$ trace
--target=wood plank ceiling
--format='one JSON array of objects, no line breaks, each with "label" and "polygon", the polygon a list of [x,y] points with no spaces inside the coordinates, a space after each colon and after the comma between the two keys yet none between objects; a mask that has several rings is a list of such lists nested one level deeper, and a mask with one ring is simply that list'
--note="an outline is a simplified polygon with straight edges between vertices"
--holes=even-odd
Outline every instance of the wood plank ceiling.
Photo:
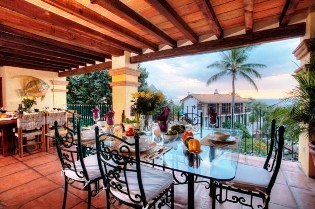
[{"label": "wood plank ceiling", "polygon": [[178,56],[223,50],[235,47],[272,41],[301,36],[305,34],[305,18],[313,0],[0,0],[0,66],[13,66],[41,70],[59,72],[59,76],[66,76],[99,70],[111,67],[111,57],[120,56],[126,51],[133,53],[130,62],[135,63]]}]

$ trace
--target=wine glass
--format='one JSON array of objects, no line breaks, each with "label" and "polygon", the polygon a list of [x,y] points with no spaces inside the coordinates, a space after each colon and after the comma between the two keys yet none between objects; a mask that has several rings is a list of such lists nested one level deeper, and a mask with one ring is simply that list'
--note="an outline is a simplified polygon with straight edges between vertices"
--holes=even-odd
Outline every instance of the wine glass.
[{"label": "wine glass", "polygon": [[100,120],[100,113],[98,111],[94,111],[93,114],[93,120],[96,125],[98,123],[96,122]]}]

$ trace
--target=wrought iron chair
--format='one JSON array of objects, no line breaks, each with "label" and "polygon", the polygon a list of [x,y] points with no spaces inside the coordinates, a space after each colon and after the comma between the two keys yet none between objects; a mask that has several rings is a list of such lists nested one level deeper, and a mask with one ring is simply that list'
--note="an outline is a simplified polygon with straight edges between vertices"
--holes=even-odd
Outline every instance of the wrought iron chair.
[{"label": "wrought iron chair", "polygon": [[[121,203],[134,208],[149,208],[156,207],[160,208],[163,206],[167,205],[171,208],[174,208],[174,187],[172,174],[161,170],[143,165],[140,162],[139,139],[138,135],[135,136],[135,141],[133,144],[123,140],[113,135],[107,134],[99,134],[99,130],[97,126],[95,129],[96,139],[97,155],[99,166],[103,181],[104,187],[106,188],[107,208],[109,209],[111,204],[111,200],[117,200]],[[115,148],[106,146],[105,141],[100,141],[100,137],[105,135],[114,137],[116,141],[122,142],[119,147]],[[135,152],[129,147],[134,145],[135,149]]]},{"label": "wrought iron chair", "polygon": [[24,152],[28,152],[30,153],[38,151],[45,151],[46,147],[45,146],[45,117],[44,113],[34,113],[30,114],[22,114],[18,115],[17,124],[17,133],[15,133],[15,137],[17,138],[17,142],[16,151],[18,151],[20,159],[24,156]]},{"label": "wrought iron chair", "polygon": [[84,158],[84,147],[81,143],[80,125],[77,126],[76,136],[73,130],[67,128],[67,133],[63,135],[59,134],[58,125],[56,120],[54,124],[55,132],[56,144],[58,156],[62,166],[62,171],[64,175],[65,184],[63,204],[63,209],[67,208],[66,207],[67,193],[68,189],[68,185],[72,186],[77,189],[82,190],[88,191],[88,209],[91,205],[91,197],[97,195],[100,190],[99,183],[101,176],[99,169],[96,155],[91,155]]},{"label": "wrought iron chair", "polygon": [[[46,114],[45,123],[45,134],[54,133],[54,122],[57,121],[59,132],[64,132],[66,131],[65,127],[67,124],[67,112],[65,111],[59,111],[57,112],[50,112]],[[46,137],[46,151],[48,151],[50,147],[54,146],[54,142],[55,142],[54,138],[47,136]]]},{"label": "wrought iron chair", "polygon": [[[263,205],[258,205],[258,208],[262,208],[267,209],[269,204],[270,198],[270,194],[276,180],[281,165],[284,142],[284,134],[285,130],[284,125],[276,128],[276,124],[275,120],[272,120],[271,131],[271,139],[270,146],[266,160],[263,167],[258,167],[250,165],[242,164],[238,164],[236,173],[236,177],[231,181],[227,182],[215,182],[215,187],[220,189],[220,193],[215,195],[216,199],[221,203],[228,201],[236,203],[238,202],[243,205],[254,208],[253,202],[253,197],[258,197],[263,199]],[[244,197],[233,195],[230,199],[228,195],[228,191],[232,191],[250,196],[250,200],[248,202]],[[225,192],[225,194],[223,198],[223,188]]]}]

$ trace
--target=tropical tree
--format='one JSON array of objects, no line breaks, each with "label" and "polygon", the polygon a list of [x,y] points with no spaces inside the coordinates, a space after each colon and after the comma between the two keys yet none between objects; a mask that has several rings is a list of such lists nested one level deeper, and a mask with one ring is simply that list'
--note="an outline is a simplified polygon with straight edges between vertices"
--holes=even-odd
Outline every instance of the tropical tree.
[{"label": "tropical tree", "polygon": [[[67,77],[67,81],[69,81],[68,87],[67,100],[67,104],[90,104],[92,105],[97,104],[106,103],[110,105],[112,104],[112,91],[109,83],[112,79],[105,68],[104,70],[100,71],[83,74],[69,77]],[[149,88],[146,80],[149,74],[146,70],[146,68],[143,68],[139,65],[136,67],[142,71],[139,77],[139,82],[140,84],[139,91],[142,91]]]},{"label": "tropical tree", "polygon": [[261,74],[256,70],[259,68],[263,68],[267,66],[263,64],[246,63],[249,57],[249,53],[253,47],[244,47],[242,48],[237,48],[227,51],[221,53],[222,61],[217,61],[207,66],[207,68],[216,68],[220,70],[219,72],[211,76],[207,81],[207,86],[221,78],[225,76],[230,76],[232,79],[232,112],[231,114],[232,128],[234,128],[234,123],[235,89],[235,82],[238,77],[242,78],[246,80],[258,91],[257,85],[255,83],[252,77],[261,79]]}]

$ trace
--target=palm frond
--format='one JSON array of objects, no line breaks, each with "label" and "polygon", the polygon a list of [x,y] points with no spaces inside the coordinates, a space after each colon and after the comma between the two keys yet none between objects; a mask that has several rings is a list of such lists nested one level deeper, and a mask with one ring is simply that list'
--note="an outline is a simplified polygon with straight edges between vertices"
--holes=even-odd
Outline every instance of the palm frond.
[{"label": "palm frond", "polygon": [[221,71],[218,73],[210,77],[207,81],[207,86],[208,86],[212,83],[216,81],[220,78],[226,75],[227,73],[226,69],[225,71]]}]

